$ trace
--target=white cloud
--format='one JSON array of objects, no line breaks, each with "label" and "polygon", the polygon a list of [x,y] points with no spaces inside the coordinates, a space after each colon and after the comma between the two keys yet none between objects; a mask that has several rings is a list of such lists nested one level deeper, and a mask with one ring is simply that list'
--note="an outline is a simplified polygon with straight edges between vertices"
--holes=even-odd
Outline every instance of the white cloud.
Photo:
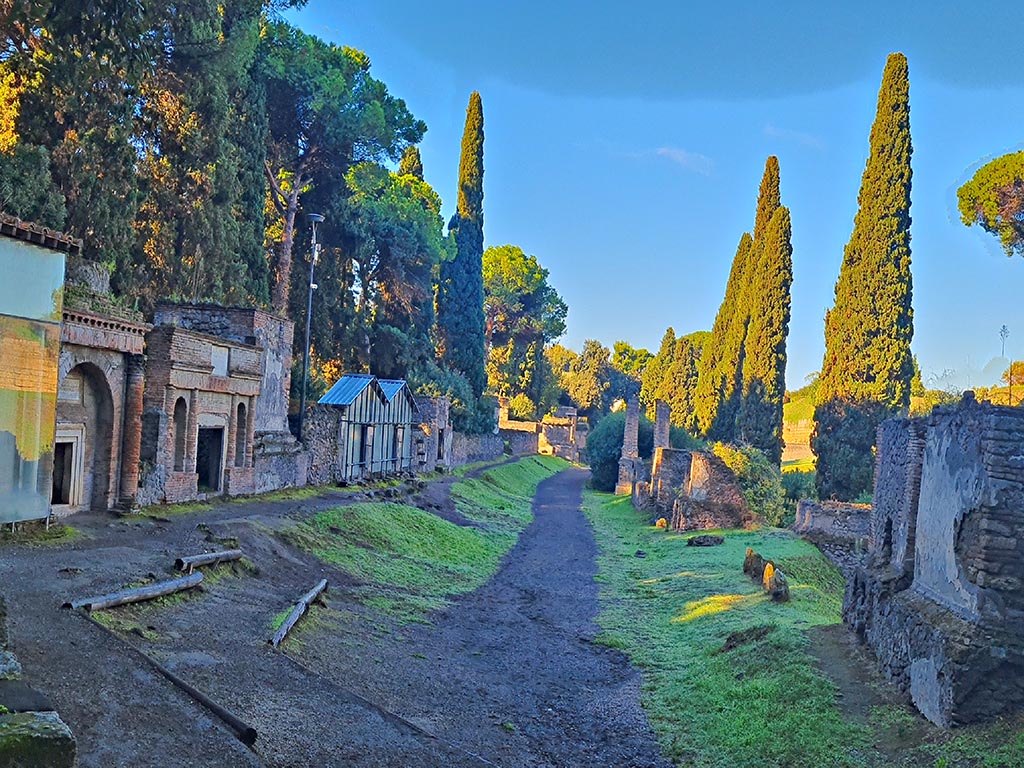
[{"label": "white cloud", "polygon": [[653,151],[657,156],[666,158],[687,170],[709,177],[714,171],[714,160],[702,154],[675,147],[660,147]]}]

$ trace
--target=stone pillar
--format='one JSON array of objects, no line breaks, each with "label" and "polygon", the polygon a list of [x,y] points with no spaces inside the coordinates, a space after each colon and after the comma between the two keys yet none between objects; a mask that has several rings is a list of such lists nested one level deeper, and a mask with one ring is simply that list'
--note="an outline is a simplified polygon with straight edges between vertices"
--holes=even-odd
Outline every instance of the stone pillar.
[{"label": "stone pillar", "polygon": [[656,400],[655,409],[654,448],[670,448],[670,422],[671,410],[669,405],[665,402],[661,400]]},{"label": "stone pillar", "polygon": [[190,473],[197,473],[197,462],[198,424],[199,394],[198,390],[194,389],[190,393],[187,420],[187,434],[186,438],[184,471]]},{"label": "stone pillar", "polygon": [[126,358],[126,386],[123,413],[124,417],[120,458],[121,469],[118,507],[123,511],[133,511],[137,505],[137,499],[140,465],[141,440],[144,386],[144,357],[138,354],[128,354]]},{"label": "stone pillar", "polygon": [[619,464],[619,476],[615,491],[616,495],[631,495],[636,479],[636,466],[639,460],[638,445],[639,419],[639,403],[637,397],[631,397],[627,403],[625,427],[622,452]]}]

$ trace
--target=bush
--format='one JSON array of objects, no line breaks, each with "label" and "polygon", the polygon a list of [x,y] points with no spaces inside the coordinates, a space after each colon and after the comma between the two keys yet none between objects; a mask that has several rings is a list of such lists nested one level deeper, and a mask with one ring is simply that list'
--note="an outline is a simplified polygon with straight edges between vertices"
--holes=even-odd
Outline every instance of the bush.
[{"label": "bush", "polygon": [[532,400],[525,393],[520,393],[512,397],[509,403],[509,411],[511,416],[516,419],[529,421],[536,419],[536,409]]},{"label": "bush", "polygon": [[[586,452],[591,471],[590,485],[596,490],[610,492],[614,490],[618,477],[618,466],[621,455],[625,426],[625,411],[621,411],[607,415],[601,419],[588,435]],[[649,458],[653,451],[653,423],[641,416],[639,427],[639,453],[642,458]]]},{"label": "bush", "polygon": [[785,513],[784,496],[781,471],[761,451],[750,446],[737,446],[721,443],[714,443],[711,447],[712,452],[719,458],[736,474],[741,490],[750,509],[761,516],[769,525],[778,526],[782,524]]}]

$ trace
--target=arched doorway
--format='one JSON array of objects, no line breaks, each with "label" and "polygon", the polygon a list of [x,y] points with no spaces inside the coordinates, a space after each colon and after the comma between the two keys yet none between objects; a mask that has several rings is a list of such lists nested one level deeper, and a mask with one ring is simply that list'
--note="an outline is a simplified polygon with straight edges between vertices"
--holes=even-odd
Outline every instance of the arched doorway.
[{"label": "arched doorway", "polygon": [[112,498],[114,410],[110,387],[102,370],[92,363],[80,363],[72,368],[59,383],[57,406],[57,428],[54,450],[54,467],[51,502],[55,508],[70,511],[86,508],[108,510]]}]

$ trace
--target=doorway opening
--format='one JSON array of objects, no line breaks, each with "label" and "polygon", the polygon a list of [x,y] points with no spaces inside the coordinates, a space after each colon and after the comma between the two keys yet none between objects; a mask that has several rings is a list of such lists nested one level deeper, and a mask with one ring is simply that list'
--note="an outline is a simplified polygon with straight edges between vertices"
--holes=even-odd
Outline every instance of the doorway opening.
[{"label": "doorway opening", "polygon": [[198,431],[196,471],[198,476],[198,491],[203,492],[219,492],[221,487],[222,462],[224,431],[223,427],[211,428],[201,428]]}]

